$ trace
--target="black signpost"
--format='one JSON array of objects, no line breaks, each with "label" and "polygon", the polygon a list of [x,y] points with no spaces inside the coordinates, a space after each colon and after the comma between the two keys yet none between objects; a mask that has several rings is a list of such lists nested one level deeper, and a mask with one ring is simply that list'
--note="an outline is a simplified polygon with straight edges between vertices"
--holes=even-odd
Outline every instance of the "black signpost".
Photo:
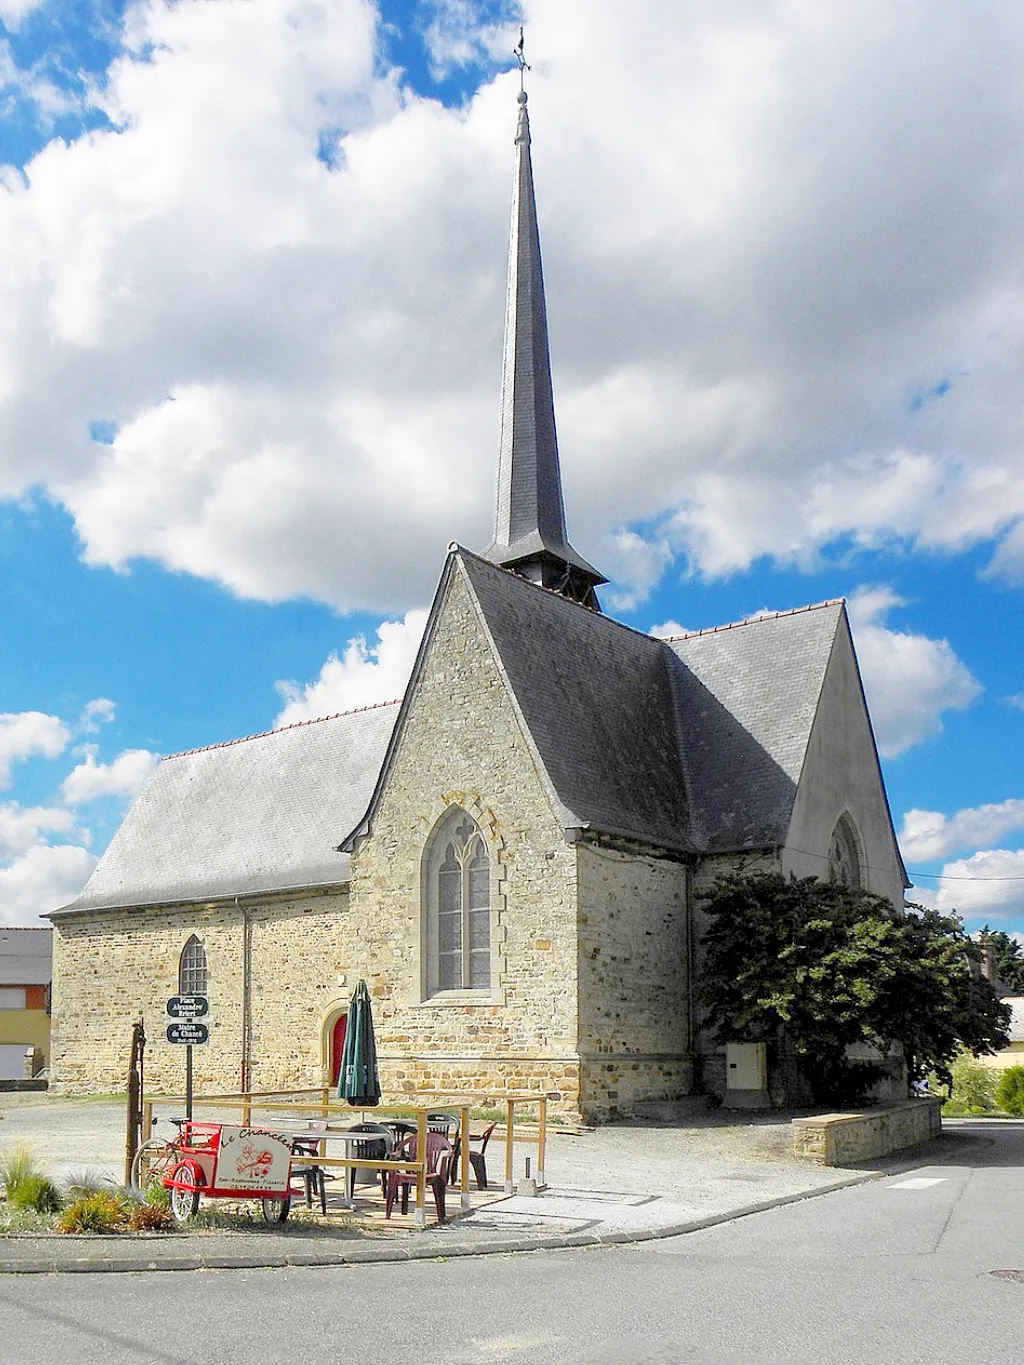
[{"label": "black signpost", "polygon": [[168,1043],[186,1046],[186,1118],[191,1120],[193,1108],[193,1047],[208,1045],[210,1041],[209,998],[199,995],[181,995],[172,997],[167,1001],[166,1012],[169,1021],[164,1032]]}]

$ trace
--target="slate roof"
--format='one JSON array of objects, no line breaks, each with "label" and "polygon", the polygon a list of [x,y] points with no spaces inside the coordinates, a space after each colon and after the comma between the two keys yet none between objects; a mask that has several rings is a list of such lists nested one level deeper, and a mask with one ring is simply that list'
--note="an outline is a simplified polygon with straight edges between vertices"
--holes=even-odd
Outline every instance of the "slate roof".
[{"label": "slate roof", "polygon": [[510,240],[503,362],[499,455],[494,540],[483,556],[495,564],[512,566],[541,556],[575,568],[592,587],[607,580],[568,543],[557,444],[542,264],[530,149],[531,144],[526,94],[520,93],[516,141],[516,162]]},{"label": "slate roof", "polygon": [[1024,1043],[1024,996],[1003,996],[1002,1003],[1011,1006],[1011,1019],[1008,1031],[1010,1043]]},{"label": "slate roof", "polygon": [[840,600],[800,610],[761,617],[732,626],[677,637],[664,642],[681,664],[674,675],[689,779],[693,796],[694,838],[710,851],[761,848],[785,842],[806,750],[833,645],[845,611]]},{"label": "slate roof", "polygon": [[0,929],[0,986],[49,985],[52,975],[52,946],[53,930],[49,928],[34,928],[9,927]]},{"label": "slate roof", "polygon": [[54,915],[104,908],[210,900],[227,896],[347,883],[348,857],[336,851],[339,832],[350,828],[365,809],[381,766],[400,704],[393,702],[165,758],[141,792],[80,896]]},{"label": "slate roof", "polygon": [[[758,848],[784,843],[824,675],[844,608],[837,602],[665,641],[641,634],[458,548],[449,557],[430,619],[436,619],[451,573],[464,571],[564,825],[632,839],[680,854]],[[348,855],[338,852],[371,817],[399,734],[400,703],[394,702],[166,758],[141,792],[80,896],[54,916],[108,908],[181,903],[344,883],[349,879]],[[429,625],[417,668],[430,642]]]},{"label": "slate roof", "polygon": [[[567,830],[584,827],[682,853],[762,848],[785,842],[799,777],[830,654],[844,608],[840,601],[665,641],[641,634],[457,547],[446,566],[425,638],[424,650],[450,574],[458,564],[463,568]],[[386,780],[387,761],[367,814],[344,843],[367,828]],[[399,742],[401,718],[393,742]]]},{"label": "slate roof", "polygon": [[673,850],[693,849],[687,791],[680,749],[672,675],[673,657],[660,641],[639,633],[463,551],[459,554],[514,696],[560,803],[565,823],[632,837]]}]

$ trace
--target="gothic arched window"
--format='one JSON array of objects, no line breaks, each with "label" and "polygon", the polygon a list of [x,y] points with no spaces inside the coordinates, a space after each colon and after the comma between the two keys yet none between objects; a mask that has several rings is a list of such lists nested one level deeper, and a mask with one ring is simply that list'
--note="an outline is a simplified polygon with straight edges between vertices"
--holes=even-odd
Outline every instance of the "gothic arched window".
[{"label": "gothic arched window", "polygon": [[862,885],[862,874],[858,834],[850,816],[845,814],[840,817],[833,831],[828,858],[829,880],[859,890]]},{"label": "gothic arched window", "polygon": [[207,995],[207,959],[205,949],[199,938],[193,934],[186,943],[179,962],[178,985],[179,995]]},{"label": "gothic arched window", "polygon": [[441,992],[489,990],[491,986],[490,865],[486,846],[479,828],[463,809],[452,807],[435,830],[425,852],[425,986],[427,996]]}]

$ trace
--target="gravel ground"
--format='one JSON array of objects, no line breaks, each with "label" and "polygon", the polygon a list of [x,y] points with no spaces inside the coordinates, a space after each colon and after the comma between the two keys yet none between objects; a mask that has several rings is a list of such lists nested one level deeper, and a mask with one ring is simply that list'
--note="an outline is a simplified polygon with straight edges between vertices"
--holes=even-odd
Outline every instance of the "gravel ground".
[{"label": "gravel ground", "polygon": [[[549,1135],[546,1176],[550,1184],[584,1189],[683,1194],[697,1181],[715,1179],[788,1186],[787,1174],[792,1173],[795,1187],[814,1182],[815,1168],[792,1158],[790,1115],[758,1116],[721,1112],[688,1119],[684,1125],[629,1123],[608,1125],[576,1135],[553,1132]],[[34,1154],[58,1176],[85,1168],[101,1171],[119,1181],[123,1176],[125,1116],[124,1101],[53,1097],[43,1093],[0,1093],[0,1153],[22,1140],[29,1143]],[[522,1176],[526,1155],[537,1161],[533,1145],[516,1144],[515,1177]],[[495,1174],[500,1174],[500,1150],[492,1146]],[[165,1118],[157,1133],[174,1131]]]}]

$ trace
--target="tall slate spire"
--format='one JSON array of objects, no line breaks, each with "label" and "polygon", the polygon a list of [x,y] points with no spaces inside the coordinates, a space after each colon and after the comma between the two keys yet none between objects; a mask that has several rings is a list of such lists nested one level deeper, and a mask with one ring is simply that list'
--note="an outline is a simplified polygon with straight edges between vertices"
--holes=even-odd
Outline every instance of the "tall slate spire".
[{"label": "tall slate spire", "polygon": [[[521,88],[516,146],[516,163],[511,225],[504,346],[500,439],[494,541],[483,554],[490,561],[600,611],[594,588],[607,580],[572,548],[567,539],[556,435],[542,267],[532,171],[527,96]],[[519,46],[520,70],[526,67]]]}]

